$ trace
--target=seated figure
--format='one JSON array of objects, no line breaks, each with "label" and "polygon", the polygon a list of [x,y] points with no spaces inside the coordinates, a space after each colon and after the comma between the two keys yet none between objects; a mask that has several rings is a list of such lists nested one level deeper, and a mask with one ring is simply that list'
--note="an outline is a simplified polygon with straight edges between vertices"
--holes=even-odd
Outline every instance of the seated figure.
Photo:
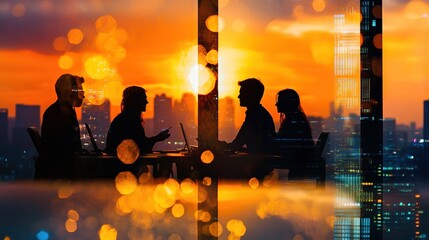
[{"label": "seated figure", "polygon": [[310,124],[301,106],[298,93],[292,89],[285,89],[278,92],[276,105],[277,109],[280,114],[280,126],[275,138],[274,139],[274,148],[277,153],[284,155],[293,162],[295,167],[289,169],[289,179],[299,178],[305,175],[306,167],[307,163],[314,159],[314,151],[315,145],[312,136]]}]

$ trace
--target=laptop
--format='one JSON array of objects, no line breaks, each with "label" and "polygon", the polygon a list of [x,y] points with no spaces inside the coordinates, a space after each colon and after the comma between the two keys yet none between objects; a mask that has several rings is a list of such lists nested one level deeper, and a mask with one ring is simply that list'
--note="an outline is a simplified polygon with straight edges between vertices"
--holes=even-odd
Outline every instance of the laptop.
[{"label": "laptop", "polygon": [[98,147],[91,130],[88,124],[86,123],[84,123],[87,131],[90,138],[91,144],[93,148],[94,153],[97,154],[101,154],[101,150]]},{"label": "laptop", "polygon": [[183,151],[184,150],[185,150],[189,152],[190,152],[190,149],[187,137],[185,133],[185,132],[182,122],[178,123],[180,124],[181,130],[185,143]]},{"label": "laptop", "polygon": [[183,148],[184,149],[170,150],[166,150],[154,151],[154,153],[181,153],[183,152],[188,153],[195,152],[196,147],[193,147],[189,145],[188,139],[184,129],[183,123],[181,122],[179,122],[182,135],[182,136],[184,140],[185,144]]}]

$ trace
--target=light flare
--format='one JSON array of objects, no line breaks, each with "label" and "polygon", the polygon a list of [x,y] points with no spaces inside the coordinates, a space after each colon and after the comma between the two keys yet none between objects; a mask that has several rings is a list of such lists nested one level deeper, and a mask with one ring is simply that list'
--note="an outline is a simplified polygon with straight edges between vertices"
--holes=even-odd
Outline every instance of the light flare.
[{"label": "light flare", "polygon": [[137,187],[137,180],[133,173],[132,173],[128,171],[124,172],[120,172],[116,177],[115,180],[115,184],[117,191],[123,195],[128,195],[134,192]]},{"label": "light flare", "polygon": [[223,229],[222,225],[218,222],[214,222],[209,225],[209,231],[212,236],[218,237],[222,234],[223,230]]},{"label": "light flare", "polygon": [[72,233],[76,232],[77,228],[77,222],[75,220],[71,219],[67,219],[65,223],[65,228],[67,232]]},{"label": "light flare", "polygon": [[201,154],[200,158],[203,163],[208,164],[212,163],[214,159],[214,155],[210,150],[206,150]]},{"label": "light flare", "polygon": [[312,6],[315,11],[317,12],[321,12],[325,9],[326,5],[325,1],[323,0],[313,0],[312,2]]},{"label": "light flare", "polygon": [[127,164],[131,164],[135,162],[139,156],[140,155],[140,151],[138,145],[131,139],[125,139],[118,145],[117,150],[117,156],[122,163]]},{"label": "light flare", "polygon": [[234,219],[230,219],[232,220],[229,220],[226,226],[229,231],[235,235],[241,237],[246,233],[246,229],[245,225],[242,220]]},{"label": "light flare", "polygon": [[179,204],[174,204],[174,205],[171,210],[172,214],[175,218],[179,218],[183,216],[185,212],[185,208],[184,208],[183,204],[177,203]]},{"label": "light flare", "polygon": [[109,224],[103,224],[99,230],[98,232],[99,238],[101,240],[116,240],[117,238],[117,232],[116,228],[115,228]]},{"label": "light flare", "polygon": [[65,54],[61,56],[60,57],[58,60],[58,65],[61,69],[68,70],[72,68],[74,64],[74,60],[73,59],[70,55],[66,54]]},{"label": "light flare", "polygon": [[79,29],[73,29],[69,30],[69,31],[67,35],[68,39],[68,40],[70,43],[75,45],[80,44],[83,39],[84,36],[82,31]]}]

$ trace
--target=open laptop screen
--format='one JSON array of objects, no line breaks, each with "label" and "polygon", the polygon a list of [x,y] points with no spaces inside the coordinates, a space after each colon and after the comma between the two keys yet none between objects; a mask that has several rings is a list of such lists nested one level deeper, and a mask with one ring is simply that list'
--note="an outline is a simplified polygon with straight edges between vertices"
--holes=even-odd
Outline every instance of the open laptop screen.
[{"label": "open laptop screen", "polygon": [[88,124],[86,123],[84,123],[87,131],[90,138],[91,143],[94,150],[94,151],[98,153],[99,152],[101,151],[99,149],[96,142],[95,141],[94,137],[90,128]]},{"label": "open laptop screen", "polygon": [[190,149],[187,137],[185,133],[185,132],[182,122],[180,122],[181,131],[185,142],[185,147],[188,152],[190,151]]}]

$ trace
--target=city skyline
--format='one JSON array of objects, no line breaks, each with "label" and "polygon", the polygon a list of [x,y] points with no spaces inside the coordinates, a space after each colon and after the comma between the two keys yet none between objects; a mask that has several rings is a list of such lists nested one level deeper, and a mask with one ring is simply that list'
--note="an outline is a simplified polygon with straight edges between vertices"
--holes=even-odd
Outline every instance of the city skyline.
[{"label": "city skyline", "polygon": [[[192,13],[196,13],[196,3],[191,0],[168,4],[164,1],[155,1],[151,4],[130,0],[122,3],[119,7],[112,3],[98,5],[92,2],[58,4],[51,1],[35,3],[29,1],[13,2],[1,2],[0,7],[0,32],[3,37],[0,41],[0,51],[3,57],[0,61],[0,79],[3,79],[0,91],[3,97],[0,103],[0,107],[10,109],[9,115],[14,116],[13,104],[40,104],[42,111],[55,100],[53,85],[58,76],[65,72],[69,72],[84,76],[87,80],[83,88],[94,89],[96,93],[87,93],[87,97],[94,95],[108,97],[112,105],[112,113],[119,112],[120,92],[125,86],[138,85],[145,87],[150,98],[162,92],[171,92],[174,99],[179,99],[182,93],[195,90],[195,73],[198,51],[196,44],[196,18]],[[284,88],[294,88],[300,93],[306,112],[310,115],[326,117],[330,110],[325,107],[331,101],[336,101],[334,85],[334,54],[335,16],[342,12],[337,2],[316,1],[314,5],[289,1],[250,2],[228,1],[219,2],[222,29],[219,33],[219,93],[221,97],[228,96],[235,98],[238,94],[238,81],[248,77],[259,77],[267,87],[263,103],[274,116],[275,93]],[[427,41],[429,29],[427,22],[428,4],[418,0],[406,1],[390,1],[383,5],[384,117],[396,117],[399,123],[409,124],[412,120],[422,127],[422,102],[427,98],[429,72],[425,66],[425,57],[428,51]],[[102,45],[104,35],[110,32],[108,26],[116,27],[115,35]],[[61,21],[51,22],[53,12],[62,12]],[[107,65],[111,66],[99,72],[94,72],[94,64],[99,67]],[[24,29],[30,21],[33,27],[31,32]],[[355,6],[357,1],[348,1],[346,5]],[[357,14],[353,20],[358,27],[359,19]],[[169,27],[171,22],[177,23],[177,27]],[[137,20],[141,25],[135,28]],[[107,45],[114,48],[106,50]]]}]

